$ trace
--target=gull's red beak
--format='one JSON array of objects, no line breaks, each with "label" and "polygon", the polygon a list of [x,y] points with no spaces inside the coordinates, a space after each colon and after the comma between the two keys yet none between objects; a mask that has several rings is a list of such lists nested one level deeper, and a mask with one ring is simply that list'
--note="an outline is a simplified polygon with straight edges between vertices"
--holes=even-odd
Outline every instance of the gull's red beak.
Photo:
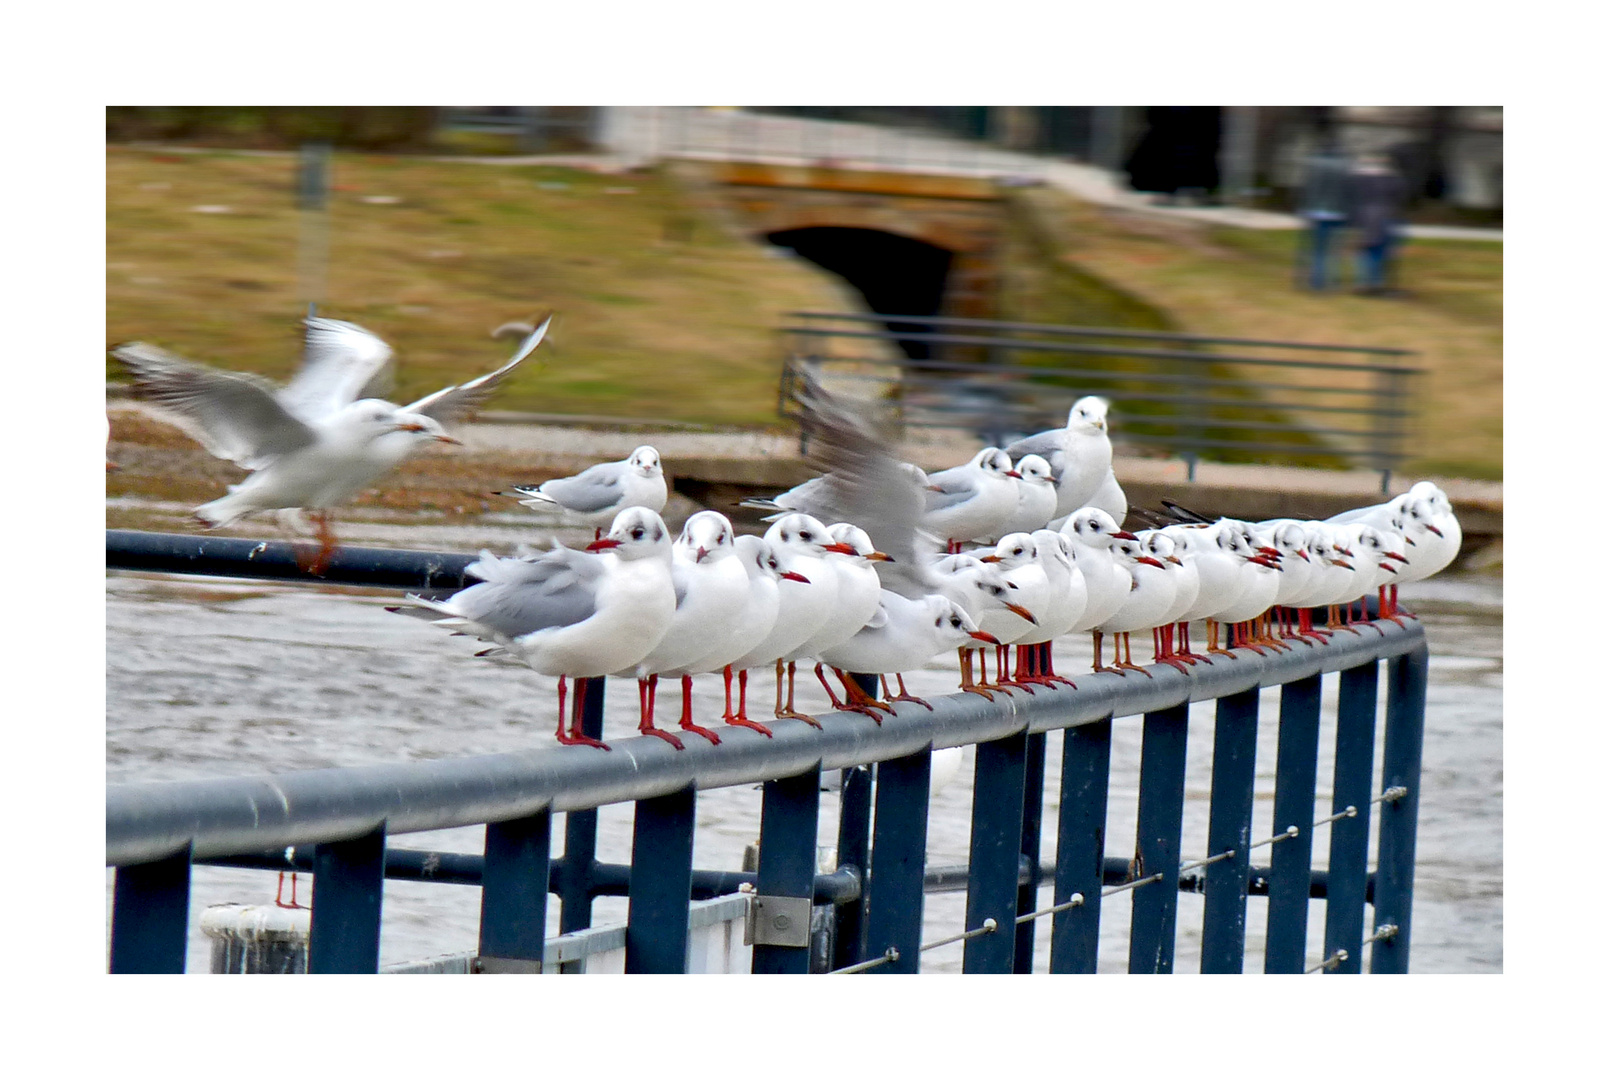
[{"label": "gull's red beak", "polygon": [[854,548],[847,544],[842,542],[837,542],[823,545],[824,550],[849,555],[859,554]]},{"label": "gull's red beak", "polygon": [[1345,568],[1350,570],[1354,569],[1352,565],[1343,559],[1336,558],[1330,560],[1331,564]]},{"label": "gull's red beak", "polygon": [[461,440],[446,434],[434,436],[437,441],[455,445],[463,445]]},{"label": "gull's red beak", "polygon": [[1008,602],[1004,605],[1008,610],[1035,625],[1038,625],[1038,621],[1032,613],[1026,608],[1020,605]]},{"label": "gull's red beak", "polygon": [[1113,539],[1136,541],[1139,539],[1136,535],[1124,530],[1120,530],[1112,534]]},{"label": "gull's red beak", "polygon": [[622,541],[608,537],[604,537],[596,540],[587,545],[586,550],[594,552],[615,548],[621,546]]},{"label": "gull's red beak", "polygon": [[1354,553],[1348,548],[1336,545],[1335,550],[1341,554],[1348,557],[1352,557]]},{"label": "gull's red beak", "polygon": [[1307,549],[1298,549],[1297,554],[1305,561],[1312,562],[1306,550]]},{"label": "gull's red beak", "polygon": [[1405,555],[1393,552],[1388,552],[1382,557],[1389,559],[1394,559],[1405,563],[1409,561]]},{"label": "gull's red beak", "polygon": [[406,432],[412,432],[417,433],[425,430],[425,426],[417,422],[409,422],[398,424],[395,430]]},{"label": "gull's red beak", "polygon": [[1380,567],[1394,574],[1397,573],[1396,568],[1387,562],[1380,562]]},{"label": "gull's red beak", "polygon": [[1182,560],[1175,556],[1171,555],[1166,557],[1166,561],[1182,567],[1183,565]]},{"label": "gull's red beak", "polygon": [[1405,543],[1411,546],[1417,546],[1416,542],[1410,537],[1404,535],[1403,540],[1404,538]]},{"label": "gull's red beak", "polygon": [[1014,470],[1008,470],[1005,474],[1006,476],[1019,479],[1023,478],[1020,473],[1013,469]]},{"label": "gull's red beak", "polygon": [[695,563],[702,562],[704,558],[708,555],[708,549],[700,545],[697,549],[695,557]]},{"label": "gull's red beak", "polygon": [[1278,549],[1266,546],[1261,546],[1256,549],[1261,553],[1277,560],[1282,557]]},{"label": "gull's red beak", "polygon": [[979,631],[971,631],[968,635],[975,639],[986,642],[990,644],[999,645],[999,641],[995,636],[985,632]]},{"label": "gull's red beak", "polygon": [[1443,532],[1437,527],[1432,524],[1426,526],[1439,537],[1444,536]]},{"label": "gull's red beak", "polygon": [[780,576],[782,579],[791,580],[806,584],[810,584],[809,579],[799,573],[791,571],[785,571]]},{"label": "gull's red beak", "polygon": [[1150,556],[1140,556],[1135,559],[1136,562],[1150,565],[1165,570],[1165,565],[1160,561]]}]

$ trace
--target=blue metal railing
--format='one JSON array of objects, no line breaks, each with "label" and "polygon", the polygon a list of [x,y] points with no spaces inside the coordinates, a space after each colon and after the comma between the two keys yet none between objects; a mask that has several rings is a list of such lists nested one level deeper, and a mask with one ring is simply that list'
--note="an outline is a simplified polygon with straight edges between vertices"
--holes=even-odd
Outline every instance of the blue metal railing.
[{"label": "blue metal railing", "polygon": [[[916,972],[923,952],[923,894],[947,873],[925,866],[931,751],[975,744],[971,861],[963,873],[967,894],[964,971],[1030,971],[1036,924],[1050,917],[1050,971],[1095,971],[1102,898],[1133,892],[1129,971],[1172,971],[1179,890],[1206,893],[1202,971],[1241,971],[1248,894],[1269,897],[1266,971],[1361,971],[1366,906],[1373,904],[1372,971],[1407,970],[1427,656],[1421,627],[1374,622],[1321,644],[1191,668],[1149,667],[1150,676],[1079,675],[1077,688],[935,699],[933,711],[905,704],[880,727],[853,713],[822,715],[822,729],[778,724],[770,738],[735,728],[716,747],[695,739],[680,753],[656,738],[619,739],[608,754],[576,747],[240,779],[113,785],[107,789],[107,864],[114,867],[111,971],[183,971],[192,865],[199,863],[311,869],[316,878],[308,971],[376,971],[385,876],[479,884],[482,894],[479,954],[485,970],[536,970],[544,954],[548,895],[559,896],[561,934],[590,927],[593,896],[627,894],[626,971],[684,971],[691,898],[754,889],[754,972],[810,971],[810,905],[833,907],[832,969]],[[284,544],[108,531],[108,567],[303,579]],[[753,874],[693,869],[694,810],[700,790],[763,783],[759,865]],[[1113,723],[1144,715],[1136,858],[1129,863],[1104,857]],[[1189,703],[1217,701],[1208,855],[1182,864],[1183,785]],[[404,588],[451,587],[457,556],[388,550],[382,575],[364,549],[347,549],[326,574]],[[1281,686],[1274,836],[1250,837],[1260,687]],[[1333,820],[1310,821],[1316,781],[1320,681],[1340,671]],[[596,807],[629,801],[637,807],[630,867],[596,862]],[[816,873],[817,815],[821,772],[844,769],[835,873]],[[395,835],[474,824],[487,825],[483,856],[424,853],[389,846]],[[1039,865],[1046,736],[1062,732],[1060,807],[1053,865]],[[1371,791],[1380,661],[1388,662],[1382,793]],[[1326,898],[1323,960],[1307,963],[1308,899]],[[603,681],[589,683],[583,729],[602,734]],[[1311,872],[1315,825],[1330,827],[1329,872]],[[551,815],[566,811],[565,858],[551,858]],[[1368,873],[1369,814],[1381,805],[1376,873]],[[1052,884],[1052,903],[1037,908],[1041,879]],[[1268,867],[1252,862],[1262,846],[1274,849]]]}]

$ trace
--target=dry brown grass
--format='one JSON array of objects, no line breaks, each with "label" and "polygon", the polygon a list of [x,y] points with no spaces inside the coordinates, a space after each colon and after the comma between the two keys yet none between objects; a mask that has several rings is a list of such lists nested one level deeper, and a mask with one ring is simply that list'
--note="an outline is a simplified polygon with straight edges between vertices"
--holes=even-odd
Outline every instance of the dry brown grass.
[{"label": "dry brown grass", "polygon": [[[780,355],[772,331],[785,310],[832,305],[834,294],[816,271],[729,236],[688,208],[664,177],[650,173],[613,176],[549,167],[490,165],[338,153],[332,171],[328,289],[322,313],[362,324],[391,342],[399,360],[393,400],[405,401],[495,366],[507,357],[510,344],[489,338],[492,327],[549,309],[559,313],[540,368],[519,372],[499,394],[494,409],[643,416],[747,426],[776,424],[774,397]],[[107,318],[109,343],[146,339],[202,362],[284,378],[293,370],[299,353],[297,266],[299,218],[293,199],[295,156],[221,152],[175,153],[112,146],[107,153]],[[226,213],[198,212],[197,206],[227,206]],[[373,196],[395,198],[395,204],[363,202]],[[108,377],[124,377],[109,361]]]},{"label": "dry brown grass", "polygon": [[1502,244],[1412,240],[1402,248],[1398,279],[1407,295],[1401,298],[1370,298],[1343,292],[1316,294],[1293,287],[1292,269],[1299,237],[1295,232],[1232,230],[1103,209],[1055,195],[1053,211],[1063,236],[1063,258],[1168,314],[1181,329],[1201,334],[1404,348],[1418,353],[1407,362],[1423,369],[1418,422],[1408,437],[1411,472],[1493,479],[1502,476]]}]

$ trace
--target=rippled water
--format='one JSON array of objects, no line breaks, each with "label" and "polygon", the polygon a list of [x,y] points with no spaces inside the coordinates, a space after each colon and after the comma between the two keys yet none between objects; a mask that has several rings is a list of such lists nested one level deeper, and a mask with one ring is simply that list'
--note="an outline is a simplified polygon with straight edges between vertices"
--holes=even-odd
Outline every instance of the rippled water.
[{"label": "rippled water", "polygon": [[[474,658],[475,643],[384,611],[396,594],[113,573],[107,575],[107,779],[109,783],[244,775],[489,753],[547,745],[555,722],[555,680]],[[1446,577],[1402,589],[1403,601],[1423,615],[1431,648],[1412,951],[1412,969],[1426,973],[1502,970],[1502,611],[1499,579]],[[466,886],[386,882],[381,963],[475,949],[480,892]],[[731,788],[699,793],[695,865],[736,870],[745,846],[758,840],[759,789]],[[223,902],[265,903],[274,896],[275,874],[197,866],[193,881],[189,971],[208,970],[208,943],[195,924],[204,906]],[[1139,716],[1114,724],[1107,855],[1132,855],[1140,742]],[[1214,709],[1206,702],[1191,709],[1183,853],[1187,860],[1205,855]],[[968,859],[972,752],[953,781],[932,797],[928,853],[929,865],[964,863]],[[1264,695],[1253,836],[1267,836],[1271,827],[1278,691]],[[1102,972],[1126,968],[1129,901],[1119,895],[1102,904]],[[628,804],[600,810],[599,859],[628,863],[633,810]],[[1198,968],[1203,897],[1180,894],[1176,971]],[[931,940],[963,930],[965,896],[929,894],[923,939]],[[403,847],[480,852],[484,830],[477,827],[398,837]],[[1047,748],[1044,855],[1053,856],[1060,736],[1051,735]],[[932,697],[954,690],[954,664],[942,659],[906,677],[912,693]],[[611,682],[606,733],[621,738],[635,730],[635,695]],[[1260,971],[1266,904],[1256,897],[1248,902],[1247,971]],[[698,679],[694,704],[700,718],[720,714],[720,680]],[[923,955],[924,971],[959,971],[963,946],[955,943]],[[1088,639],[1057,644],[1058,667],[1071,672],[1089,660]],[[603,897],[594,906],[596,924],[624,921],[626,899]],[[1330,753],[1321,749],[1317,817],[1329,813]],[[820,837],[828,843],[836,832],[837,796],[823,793]],[[1323,902],[1312,904],[1308,952],[1315,963],[1322,944]],[[1335,677],[1329,677],[1321,748],[1333,744]],[[1049,926],[1045,920],[1036,936],[1037,970],[1048,963]],[[801,680],[802,709],[825,705]],[[674,717],[677,691],[661,694],[661,712]],[[767,702],[772,680],[759,676],[756,700]],[[1322,866],[1328,839],[1317,837],[1314,863]],[[550,932],[556,932],[557,903],[550,905]]]}]

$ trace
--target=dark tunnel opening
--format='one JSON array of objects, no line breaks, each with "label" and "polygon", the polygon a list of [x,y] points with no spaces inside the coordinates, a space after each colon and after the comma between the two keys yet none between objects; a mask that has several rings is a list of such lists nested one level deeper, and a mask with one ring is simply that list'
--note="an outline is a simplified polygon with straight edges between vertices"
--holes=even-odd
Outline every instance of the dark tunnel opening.
[{"label": "dark tunnel opening", "polygon": [[[765,237],[770,243],[787,248],[841,277],[861,293],[872,312],[889,315],[937,315],[941,309],[952,261],[952,251],[920,240],[878,230],[848,227],[810,227],[772,232]],[[933,353],[929,342],[898,338],[897,344],[910,359],[929,359]],[[929,327],[895,320],[884,323],[890,332],[922,332]]]}]

